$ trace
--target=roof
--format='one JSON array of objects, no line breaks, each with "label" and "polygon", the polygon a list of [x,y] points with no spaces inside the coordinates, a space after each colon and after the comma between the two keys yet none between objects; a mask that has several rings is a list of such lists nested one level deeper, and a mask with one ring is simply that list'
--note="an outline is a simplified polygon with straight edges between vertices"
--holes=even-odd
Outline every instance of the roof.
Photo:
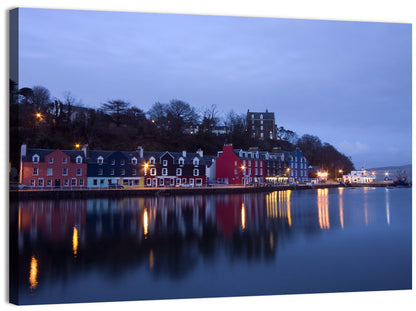
[{"label": "roof", "polygon": [[34,155],[39,155],[39,159],[40,163],[45,161],[45,157],[54,152],[58,150],[61,151],[70,157],[70,161],[72,162],[76,162],[76,157],[81,156],[83,160],[84,163],[86,159],[82,150],[71,150],[49,149],[27,148],[29,149],[26,149],[26,156],[22,157],[22,161],[26,162],[30,161],[31,162]]},{"label": "roof", "polygon": [[[274,112],[269,112],[265,111],[267,112],[247,112],[247,117],[250,119],[254,119],[271,120],[275,120],[275,117]],[[254,114],[254,118],[252,117]],[[260,117],[262,114],[262,118]]]}]

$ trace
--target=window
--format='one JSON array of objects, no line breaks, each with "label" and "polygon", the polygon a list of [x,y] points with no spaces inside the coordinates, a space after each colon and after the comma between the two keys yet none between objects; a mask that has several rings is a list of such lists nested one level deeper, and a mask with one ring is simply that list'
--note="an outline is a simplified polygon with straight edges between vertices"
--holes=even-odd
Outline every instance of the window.
[{"label": "window", "polygon": [[76,159],[76,163],[78,164],[82,164],[82,157],[81,156],[77,156]]},{"label": "window", "polygon": [[259,169],[255,168],[255,175],[258,175],[258,170]]},{"label": "window", "polygon": [[103,156],[102,158],[101,156],[97,158],[97,163],[101,165],[102,163],[103,165]]},{"label": "window", "polygon": [[98,170],[98,175],[103,175],[103,170],[104,169],[100,168]]},{"label": "window", "polygon": [[260,161],[260,167],[263,167],[263,163],[264,162]]},{"label": "window", "polygon": [[263,114],[261,114],[260,117],[260,119],[263,119]]},{"label": "window", "polygon": [[263,170],[264,169],[260,168],[260,175],[263,175]]},{"label": "window", "polygon": [[246,161],[244,159],[243,161],[243,166],[247,165],[246,164]]},{"label": "window", "polygon": [[201,186],[202,184],[202,179],[198,178],[196,180],[196,184],[197,186]]},{"label": "window", "polygon": [[251,115],[252,119],[254,119],[254,114]]},{"label": "window", "polygon": [[43,179],[39,178],[41,179],[38,179],[38,185],[39,187],[43,187],[44,183],[43,184]]},{"label": "window", "polygon": [[262,121],[261,119],[260,124],[263,125],[263,120]]},{"label": "window", "polygon": [[94,179],[93,181],[93,185],[96,186],[98,185],[97,180],[98,179]]},{"label": "window", "polygon": [[125,160],[121,160],[120,163],[120,165],[125,165]]},{"label": "window", "polygon": [[150,164],[155,164],[155,158],[151,157],[149,161]]},{"label": "window", "polygon": [[191,178],[189,181],[190,185],[194,185],[194,179]]},{"label": "window", "polygon": [[136,165],[137,163],[137,158],[134,157],[134,159],[133,157],[131,161],[133,165]]},{"label": "window", "polygon": [[110,163],[111,165],[115,165],[115,159],[111,159]]},{"label": "window", "polygon": [[181,176],[182,174],[182,169],[181,168],[177,168],[176,171],[176,176]]},{"label": "window", "polygon": [[52,186],[52,180],[48,179],[46,183],[47,186],[50,187]]},{"label": "window", "polygon": [[70,180],[66,179],[64,181],[64,186],[69,186],[69,181]]},{"label": "window", "polygon": [[110,170],[110,175],[114,175],[115,173],[115,171],[112,167]]},{"label": "window", "polygon": [[54,160],[54,158],[53,157],[49,157],[48,162],[49,164],[53,164]]},{"label": "window", "polygon": [[30,185],[32,188],[35,184],[35,180],[31,179],[33,180],[30,180]]},{"label": "window", "polygon": [[163,160],[163,166],[167,166],[168,165],[168,161],[167,160]]},{"label": "window", "polygon": [[146,181],[147,185],[150,186],[151,184],[152,179],[148,178]]},{"label": "window", "polygon": [[164,185],[164,179],[159,179],[159,183],[160,185]]},{"label": "window", "polygon": [[51,168],[47,168],[47,176],[52,176],[53,174],[53,169]]},{"label": "window", "polygon": [[199,174],[199,169],[194,169],[193,172],[193,176],[198,176]]},{"label": "window", "polygon": [[162,175],[164,176],[168,175],[168,171],[167,168],[162,168]]},{"label": "window", "polygon": [[135,169],[132,170],[132,175],[135,176],[136,176],[137,172],[137,170]]},{"label": "window", "polygon": [[84,180],[82,179],[79,180],[79,185],[82,186],[84,186]]},{"label": "window", "polygon": [[121,175],[124,176],[125,174],[125,169],[121,169]]},{"label": "window", "polygon": [[71,182],[71,186],[73,186],[73,187],[77,185],[77,179],[76,178],[72,178]]},{"label": "window", "polygon": [[68,158],[64,157],[62,159],[62,164],[67,164],[67,159]]},{"label": "window", "polygon": [[235,169],[234,172],[235,175],[237,175],[237,169]]},{"label": "window", "polygon": [[181,185],[181,179],[179,178],[176,179],[176,184],[179,185]]},{"label": "window", "polygon": [[264,133],[260,133],[260,137],[263,138],[264,137]]},{"label": "window", "polygon": [[38,174],[38,168],[33,168],[33,176],[37,176]]},{"label": "window", "polygon": [[179,160],[179,165],[184,165],[184,160],[185,159],[181,158]]},{"label": "window", "polygon": [[186,184],[186,180],[187,182],[186,178],[183,178],[182,181],[183,184]]},{"label": "window", "polygon": [[150,175],[155,176],[156,176],[156,168],[151,168],[150,171]]},{"label": "window", "polygon": [[196,157],[193,161],[193,165],[196,165],[194,166],[199,165],[199,161]]},{"label": "window", "polygon": [[259,166],[258,165],[258,161],[255,161],[255,167]]},{"label": "window", "polygon": [[77,168],[76,173],[77,176],[81,176],[82,174],[82,168]]},{"label": "window", "polygon": [[32,162],[35,163],[39,163],[39,156],[38,155],[34,155],[32,158]]},{"label": "window", "polygon": [[251,166],[251,161],[249,159],[248,163],[248,166]]},{"label": "window", "polygon": [[260,130],[263,130],[263,126],[260,126]]},{"label": "window", "polygon": [[68,168],[63,168],[62,170],[62,174],[63,176],[67,176],[68,174]]}]

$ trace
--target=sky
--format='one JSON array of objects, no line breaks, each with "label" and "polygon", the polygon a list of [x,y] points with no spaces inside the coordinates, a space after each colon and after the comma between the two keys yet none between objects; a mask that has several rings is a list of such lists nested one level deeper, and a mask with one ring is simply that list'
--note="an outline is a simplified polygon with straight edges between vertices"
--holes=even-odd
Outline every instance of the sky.
[{"label": "sky", "polygon": [[168,102],[172,99],[182,99],[201,112],[215,103],[222,117],[232,110],[240,115],[249,111],[274,111],[277,125],[296,132],[299,136],[309,134],[317,136],[351,158],[357,169],[410,164],[412,159],[412,41],[411,24],[241,17],[64,10],[24,9],[19,11],[19,87],[45,86],[56,98],[62,98],[68,91],[86,107],[99,108],[103,102],[114,99],[121,99],[147,112],[155,102]]}]

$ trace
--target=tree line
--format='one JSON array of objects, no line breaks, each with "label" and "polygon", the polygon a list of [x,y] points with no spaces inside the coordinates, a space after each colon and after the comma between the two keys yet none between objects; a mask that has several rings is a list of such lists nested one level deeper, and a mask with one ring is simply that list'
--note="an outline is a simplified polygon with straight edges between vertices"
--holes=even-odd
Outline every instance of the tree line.
[{"label": "tree line", "polygon": [[[205,154],[216,155],[225,143],[231,143],[237,148],[247,149],[251,147],[257,147],[261,150],[271,150],[275,147],[292,152],[298,146],[312,165],[319,165],[324,169],[341,168],[346,171],[353,169],[352,161],[328,143],[322,143],[318,137],[307,135],[298,138],[295,132],[280,126],[277,130],[278,140],[259,140],[251,138],[247,127],[246,115],[230,111],[225,117],[221,117],[215,105],[205,108],[201,114],[188,103],[178,99],[173,99],[168,103],[155,102],[147,112],[121,99],[113,99],[101,104],[98,109],[82,107],[81,102],[69,92],[65,93],[62,98],[53,97],[48,89],[42,86],[26,87],[18,89],[16,83],[10,80],[10,166],[19,167],[19,146],[25,142],[29,147],[48,149],[74,149],[76,144],[85,145],[92,149],[113,150],[134,150],[139,145],[150,151],[179,151],[183,150],[194,151],[201,148]],[[227,133],[217,134],[213,131],[218,126],[227,127]]]}]

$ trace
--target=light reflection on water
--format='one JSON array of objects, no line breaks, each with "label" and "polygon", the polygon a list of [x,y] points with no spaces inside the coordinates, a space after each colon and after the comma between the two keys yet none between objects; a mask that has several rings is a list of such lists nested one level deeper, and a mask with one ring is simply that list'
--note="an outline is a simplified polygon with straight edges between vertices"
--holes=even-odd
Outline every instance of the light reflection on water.
[{"label": "light reflection on water", "polygon": [[[282,191],[270,193],[146,198],[69,200],[37,200],[20,202],[17,209],[16,225],[18,232],[21,303],[74,302],[217,296],[392,289],[408,288],[411,283],[411,201],[411,189],[360,188],[356,189],[340,188],[297,191]],[[322,263],[321,277],[314,277],[317,257]],[[376,268],[383,273],[383,279],[378,279]],[[209,280],[210,286],[200,286]],[[285,274],[294,271],[290,278]]]}]

